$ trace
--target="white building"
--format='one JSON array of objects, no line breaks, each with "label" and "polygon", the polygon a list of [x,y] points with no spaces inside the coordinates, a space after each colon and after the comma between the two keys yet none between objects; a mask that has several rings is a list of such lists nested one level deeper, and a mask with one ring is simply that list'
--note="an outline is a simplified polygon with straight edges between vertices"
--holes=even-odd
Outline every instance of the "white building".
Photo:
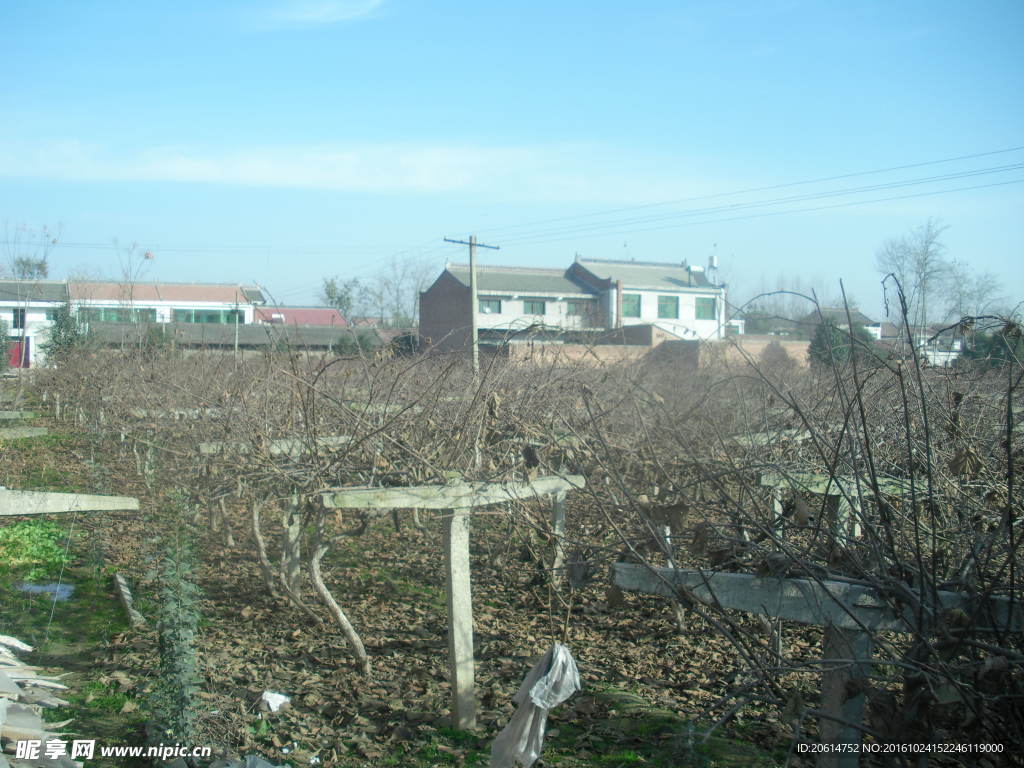
[{"label": "white building", "polygon": [[17,367],[28,367],[43,362],[40,347],[48,337],[48,330],[59,309],[69,302],[79,321],[87,326],[95,324],[160,323],[248,325],[254,323],[256,307],[266,303],[260,289],[235,284],[82,282],[0,280],[0,317],[8,325],[8,353],[10,365]]},{"label": "white building", "polygon": [[142,322],[159,323],[180,323],[249,324],[254,322],[255,306],[264,304],[264,297],[258,288],[248,288],[237,284],[86,282],[69,282],[67,290],[80,322],[130,323]]},{"label": "white building", "polygon": [[587,259],[578,259],[567,269],[553,269],[494,266],[477,267],[478,306],[470,307],[470,277],[467,265],[449,265],[420,298],[420,338],[441,349],[468,348],[472,311],[483,342],[514,342],[528,332],[531,339],[587,341],[609,331],[634,326],[650,325],[675,339],[717,339],[725,336],[725,285],[715,285],[705,269],[685,264]]},{"label": "white building", "polygon": [[29,280],[0,280],[0,317],[6,325],[8,348],[8,361],[11,367],[30,367],[41,359],[40,346],[48,339],[48,328],[60,307],[68,301],[67,286],[64,282]]},{"label": "white building", "polygon": [[609,320],[609,327],[650,324],[684,339],[719,339],[725,337],[726,315],[726,286],[712,282],[706,268],[683,263],[671,263],[589,259],[578,258],[569,270],[569,274],[594,290]]}]

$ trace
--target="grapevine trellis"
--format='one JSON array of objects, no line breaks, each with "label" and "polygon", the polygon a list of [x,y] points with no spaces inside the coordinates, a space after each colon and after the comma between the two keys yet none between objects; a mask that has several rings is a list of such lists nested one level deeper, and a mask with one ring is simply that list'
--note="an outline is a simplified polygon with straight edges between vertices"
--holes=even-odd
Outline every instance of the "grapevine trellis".
[{"label": "grapevine trellis", "polygon": [[[293,353],[264,363],[205,367],[201,357],[158,359],[128,370],[110,369],[111,381],[54,376],[44,384],[55,414],[122,451],[149,484],[182,484],[224,547],[249,547],[265,588],[314,621],[324,623],[323,610],[310,605],[307,584],[345,637],[362,674],[370,670],[366,652],[321,563],[335,537],[364,531],[374,510],[414,509],[416,526],[442,521],[448,542],[465,519],[459,511],[420,517],[419,509],[458,510],[448,495],[434,506],[411,498],[419,489],[502,488],[513,539],[532,552],[545,544],[541,565],[552,603],[566,609],[563,578],[570,563],[569,590],[582,589],[625,551],[637,576],[627,584],[616,565],[618,587],[656,592],[703,617],[730,642],[759,685],[757,695],[778,708],[793,698],[775,680],[793,665],[779,622],[820,623],[847,605],[845,583],[862,590],[854,616],[908,587],[917,595],[961,594],[971,607],[1016,598],[1017,552],[1006,547],[1006,535],[1019,536],[1019,493],[1012,474],[1020,439],[1004,411],[1021,405],[1016,394],[955,398],[957,379],[935,379],[919,387],[903,368],[880,373],[870,380],[823,378],[800,391],[772,382],[713,377],[683,385],[671,372],[659,390],[631,371],[545,367],[485,371],[480,381],[454,361],[417,359],[304,366]],[[870,667],[880,690],[922,675],[932,689],[963,688],[978,655],[1003,658],[1019,668],[1015,621],[988,623],[944,599],[969,619],[969,628],[953,634],[961,659],[934,661],[934,627],[920,617],[900,628],[867,622],[855,629],[833,621],[817,668],[843,652],[858,650],[851,674]],[[814,616],[772,601],[778,593],[751,586],[755,580],[818,585]],[[525,501],[546,478],[575,476],[568,517],[560,499],[545,516]],[[744,629],[730,607],[762,614],[777,628],[766,643]],[[845,709],[841,719],[875,739],[896,738]],[[964,695],[957,707],[1004,705],[1014,694],[1015,677],[1001,695],[981,702]],[[905,721],[928,709],[908,694],[901,703]],[[449,669],[453,693],[466,691],[464,666]],[[700,573],[700,583],[686,582],[697,604],[675,587],[682,574]],[[452,707],[458,725],[472,723],[464,698]],[[340,531],[333,518],[340,509],[357,528]],[[825,741],[839,738],[824,717],[818,731]],[[742,592],[764,602],[753,607],[731,599]],[[450,629],[461,624],[449,589]],[[867,631],[874,656],[864,650],[863,637],[836,634]],[[743,589],[716,587],[734,574]],[[144,370],[148,387],[134,386],[138,370]],[[821,386],[834,386],[830,399],[817,396]],[[879,707],[866,692],[859,707]]]}]

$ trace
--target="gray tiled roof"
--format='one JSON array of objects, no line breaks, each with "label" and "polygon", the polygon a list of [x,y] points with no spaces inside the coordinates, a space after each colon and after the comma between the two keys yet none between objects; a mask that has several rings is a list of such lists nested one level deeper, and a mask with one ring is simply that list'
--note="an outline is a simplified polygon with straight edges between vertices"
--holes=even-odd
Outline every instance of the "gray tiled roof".
[{"label": "gray tiled roof", "polygon": [[600,279],[621,280],[625,288],[642,288],[668,290],[691,287],[712,287],[703,271],[691,270],[679,263],[668,263],[591,259],[579,259],[576,263]]},{"label": "gray tiled roof", "polygon": [[[570,279],[564,269],[551,269],[518,267],[478,266],[477,272],[478,290],[490,292],[517,293],[545,293],[594,295],[586,287]],[[447,271],[467,287],[470,281],[468,265],[449,265]]]},{"label": "gray tiled roof", "polygon": [[67,283],[55,281],[38,281],[0,280],[0,301],[8,302],[14,301],[51,302],[66,302],[68,298]]},{"label": "gray tiled roof", "polygon": [[250,286],[242,286],[242,291],[246,300],[252,303],[265,303],[266,299],[262,292],[258,287]]}]

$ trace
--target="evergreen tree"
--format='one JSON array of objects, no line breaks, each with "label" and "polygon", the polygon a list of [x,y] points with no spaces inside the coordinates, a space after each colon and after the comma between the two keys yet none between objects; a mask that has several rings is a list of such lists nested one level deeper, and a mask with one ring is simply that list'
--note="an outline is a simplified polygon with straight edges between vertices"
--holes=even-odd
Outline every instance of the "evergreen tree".
[{"label": "evergreen tree", "polygon": [[0,320],[0,371],[6,371],[9,367],[9,330],[5,321]]},{"label": "evergreen tree", "polygon": [[998,367],[1011,363],[1020,364],[1024,359],[1024,336],[1019,325],[1013,322],[1008,322],[1003,328],[993,333],[976,333],[973,342],[963,353],[964,358],[980,361],[994,367]]},{"label": "evergreen tree", "polygon": [[85,339],[85,332],[72,310],[70,302],[67,302],[57,310],[55,318],[50,326],[47,340],[39,346],[49,362],[59,362],[68,356],[73,350],[81,345]]},{"label": "evergreen tree", "polygon": [[827,365],[848,363],[857,354],[859,360],[871,358],[874,340],[863,327],[855,325],[851,330],[841,329],[830,320],[825,320],[816,327],[808,351],[809,360],[813,364]]}]

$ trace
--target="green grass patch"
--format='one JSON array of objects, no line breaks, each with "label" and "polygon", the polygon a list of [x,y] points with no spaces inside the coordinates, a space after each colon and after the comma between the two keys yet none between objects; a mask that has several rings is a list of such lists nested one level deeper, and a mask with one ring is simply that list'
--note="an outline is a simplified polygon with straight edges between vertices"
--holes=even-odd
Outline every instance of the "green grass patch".
[{"label": "green grass patch", "polygon": [[547,765],[568,768],[595,766],[602,768],[642,765],[655,768],[773,768],[783,762],[785,755],[770,753],[751,743],[715,735],[703,743],[699,736],[706,726],[688,721],[672,711],[654,706],[636,694],[609,685],[591,687],[583,694],[592,697],[605,715],[585,721],[560,722],[560,710],[553,711],[548,727],[553,734],[545,742],[544,758]]},{"label": "green grass patch", "polygon": [[[653,768],[773,768],[784,763],[785,751],[771,753],[745,741],[716,736],[703,743],[699,739],[703,724],[691,723],[673,712],[652,706],[636,694],[611,686],[589,687],[585,694],[597,702],[595,715],[584,718],[570,715],[560,707],[551,712],[542,756],[545,765],[552,768],[623,768],[646,766]],[[431,733],[429,743],[415,742],[394,746],[383,755],[374,755],[371,764],[407,768],[435,768],[439,766],[483,767],[489,765],[491,745],[497,731],[468,732],[442,727]],[[367,765],[357,746],[337,761],[340,767]]]},{"label": "green grass patch", "polygon": [[[69,600],[53,602],[52,596],[44,594],[31,595],[14,590],[9,579],[0,584],[0,634],[12,635],[33,646],[36,651],[22,656],[26,662],[56,674],[64,674],[61,680],[69,689],[54,693],[68,702],[67,706],[43,711],[49,721],[74,720],[65,730],[79,738],[96,739],[100,745],[145,744],[140,710],[124,713],[125,705],[132,701],[134,691],[126,692],[105,677],[103,661],[105,644],[128,627],[120,605],[112,590],[111,578],[106,571],[96,568],[72,567],[65,570],[61,583],[74,585],[75,591]],[[106,762],[98,759],[89,763],[99,766],[120,765],[124,762]]]},{"label": "green grass patch", "polygon": [[325,564],[349,570],[354,578],[382,585],[389,593],[406,602],[419,604],[432,610],[445,611],[447,603],[444,588],[419,580],[415,580],[398,568],[385,565],[367,564],[365,550],[361,550],[355,541],[347,541],[330,551],[325,560]]},{"label": "green grass patch", "polygon": [[34,581],[55,577],[71,558],[66,554],[68,533],[59,525],[48,520],[30,519],[0,528],[0,582],[17,580]]},{"label": "green grass patch", "polygon": [[126,630],[128,626],[119,602],[113,593],[109,574],[94,568],[73,567],[65,570],[61,583],[75,586],[71,599],[54,603],[51,594],[28,594],[12,590],[8,584],[0,588],[0,633],[12,635],[36,647],[36,652],[45,656],[64,657],[66,649],[90,647],[97,650],[89,654],[90,665],[95,654],[115,635]]},{"label": "green grass patch", "polygon": [[71,435],[63,433],[50,433],[50,434],[18,439],[16,447],[21,452],[29,450],[59,446],[71,444],[75,441],[75,437]]},{"label": "green grass patch", "polygon": [[71,705],[46,712],[48,720],[57,721],[81,716],[81,710],[92,710],[98,714],[113,714],[120,713],[128,701],[133,700],[128,694],[118,690],[115,684],[94,680],[85,683],[66,697]]},{"label": "green grass patch", "polygon": [[453,765],[464,766],[471,768],[484,768],[490,763],[490,737],[483,737],[479,734],[466,732],[448,728],[439,728],[432,743],[419,746],[411,750],[399,748],[382,759],[382,765],[402,766],[404,768],[422,768]]},{"label": "green grass patch", "polygon": [[19,485],[19,490],[45,490],[55,492],[66,492],[70,493],[83,492],[87,490],[75,484],[69,484],[65,473],[51,466],[35,466],[22,473]]},{"label": "green grass patch", "polygon": [[[58,523],[49,518],[32,517],[0,526],[0,634],[11,635],[33,646],[35,651],[18,656],[51,674],[59,674],[68,689],[53,692],[68,705],[44,712],[49,721],[73,720],[64,731],[74,738],[96,739],[99,745],[144,745],[141,709],[134,702],[137,680],[125,686],[113,679],[115,668],[109,663],[106,648],[112,639],[129,627],[113,588],[110,571],[101,567],[103,557],[97,543],[77,529],[68,546],[67,516]],[[78,443],[76,436],[57,433],[3,444],[2,484],[12,488],[72,492],[97,490],[72,484],[87,481],[67,454],[67,447]],[[54,602],[52,594],[19,592],[14,585],[20,581],[56,581],[63,567],[60,583],[75,587],[70,599]],[[102,760],[98,757],[90,765],[125,768],[125,759]]]},{"label": "green grass patch", "polygon": [[370,576],[376,579],[397,597],[410,601],[424,603],[435,609],[442,611],[446,610],[447,603],[444,591],[439,588],[428,584],[411,581],[386,568],[371,569]]}]

